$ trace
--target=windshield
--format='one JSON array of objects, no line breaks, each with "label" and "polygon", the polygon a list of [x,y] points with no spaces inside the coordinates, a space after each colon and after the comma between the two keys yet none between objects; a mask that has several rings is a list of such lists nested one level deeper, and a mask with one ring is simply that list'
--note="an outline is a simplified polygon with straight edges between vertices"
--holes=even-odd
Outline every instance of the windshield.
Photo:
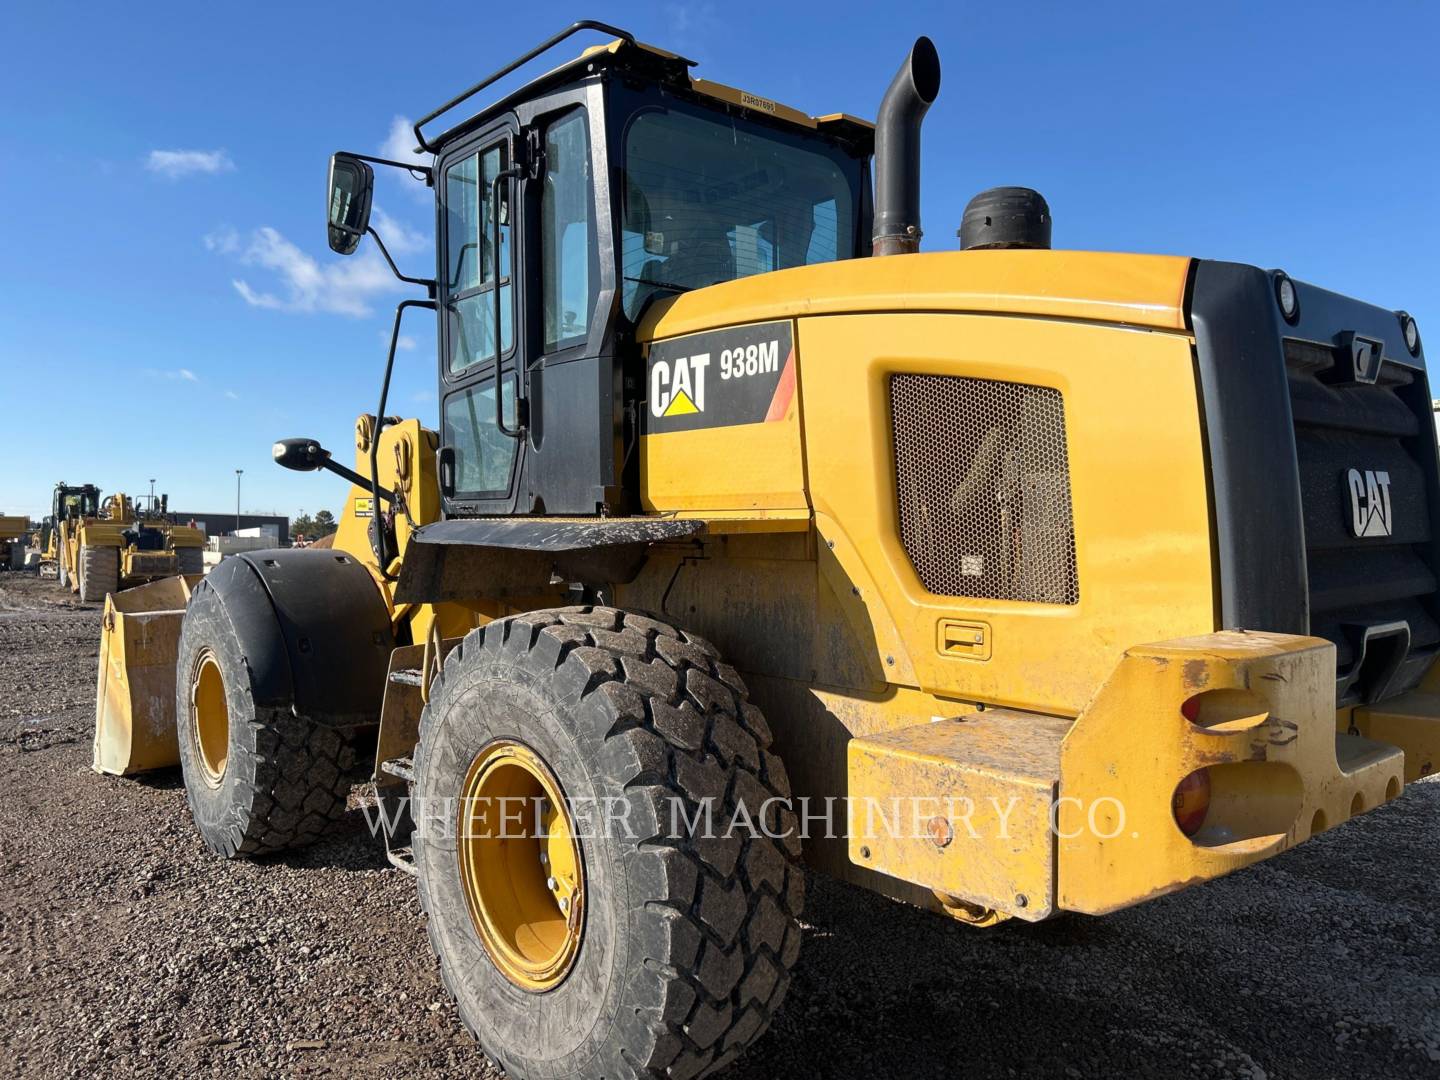
[{"label": "windshield", "polygon": [[647,110],[632,119],[625,134],[626,181],[622,232],[624,304],[627,315],[634,320],[648,299],[779,269],[831,261],[854,256],[858,166],[826,141],[787,135],[721,114]]}]

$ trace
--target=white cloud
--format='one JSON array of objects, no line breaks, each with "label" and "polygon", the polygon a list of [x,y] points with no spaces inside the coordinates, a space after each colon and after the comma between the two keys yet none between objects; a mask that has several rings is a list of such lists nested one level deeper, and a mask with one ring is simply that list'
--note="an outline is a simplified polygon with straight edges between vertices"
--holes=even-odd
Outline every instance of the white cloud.
[{"label": "white cloud", "polygon": [[390,216],[377,202],[372,208],[370,223],[381,237],[383,242],[393,255],[409,254],[430,250],[431,241],[429,236]]},{"label": "white cloud", "polygon": [[143,374],[148,377],[176,381],[182,381],[196,383],[202,381],[191,369],[183,368],[165,370],[150,368],[144,369]]},{"label": "white cloud", "polygon": [[224,149],[207,151],[197,150],[151,150],[146,161],[146,169],[170,179],[177,179],[192,175],[211,175],[235,170],[236,166]]},{"label": "white cloud", "polygon": [[717,16],[715,5],[708,2],[694,2],[670,3],[662,11],[669,28],[666,38],[667,44],[682,51],[691,59],[702,59],[708,51],[707,46],[723,26],[722,20]]},{"label": "white cloud", "polygon": [[[432,167],[434,163],[434,156],[428,153],[415,153],[416,143],[410,120],[402,116],[396,116],[384,141],[376,152],[378,156],[401,163]],[[383,186],[387,191],[400,190],[407,199],[433,207],[433,191],[414,174],[379,165],[376,169],[377,186]]]},{"label": "white cloud", "polygon": [[240,238],[238,232],[232,227],[224,226],[203,237],[203,241],[207,250],[224,254],[236,254],[240,248]]},{"label": "white cloud", "polygon": [[356,255],[322,264],[301,250],[273,227],[263,226],[253,232],[238,254],[242,264],[274,272],[275,282],[269,289],[253,286],[244,278],[232,279],[233,287],[249,305],[266,309],[296,313],[320,312],[362,317],[372,314],[368,301],[399,289],[402,285],[392,274],[375,248],[369,245]]},{"label": "white cloud", "polygon": [[414,163],[428,167],[433,164],[433,155],[426,153],[415,153],[417,142],[414,135],[412,121],[405,117],[397,115],[393,118],[391,126],[386,138],[380,148],[378,156],[402,163]]},{"label": "white cloud", "polygon": [[[417,340],[409,335],[401,334],[397,340],[397,351],[414,351],[417,347]],[[392,330],[387,328],[379,331],[378,335],[383,344],[388,348]]]},{"label": "white cloud", "polygon": [[233,389],[226,389],[223,393],[227,399],[236,401],[240,400],[240,396]]}]

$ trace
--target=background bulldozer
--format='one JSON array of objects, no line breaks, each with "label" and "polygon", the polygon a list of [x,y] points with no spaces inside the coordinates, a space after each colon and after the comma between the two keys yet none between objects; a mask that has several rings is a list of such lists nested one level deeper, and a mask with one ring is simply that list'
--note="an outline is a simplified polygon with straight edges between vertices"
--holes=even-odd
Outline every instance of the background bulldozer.
[{"label": "background bulldozer", "polygon": [[203,573],[204,533],[198,529],[172,524],[166,516],[167,496],[143,504],[120,492],[102,499],[96,485],[70,486],[60,483],[55,488],[52,512],[42,525],[43,573],[49,564],[62,584],[88,603],[102,603],[107,594],[171,576]]},{"label": "background bulldozer", "polygon": [[[1052,250],[1050,209],[1036,191],[993,188],[971,201],[957,251],[920,253],[919,130],[941,83],[935,47],[921,38],[903,62],[872,124],[843,114],[816,116],[691,75],[691,62],[600,23],[578,23],[432,112],[413,131],[434,165],[339,153],[330,160],[329,246],[347,256],[369,235],[374,164],[409,170],[435,191],[438,263],[397,311],[378,407],[356,421],[353,468],[307,437],[275,443],[276,463],[350,481],[333,549],[255,551],[223,559],[204,580],[181,577],[110,597],[101,652],[95,767],[120,774],[179,761],[199,834],[223,858],[265,855],[312,841],[345,812],[352,777],[369,773],[389,861],[415,878],[443,981],[486,1052],[516,1078],[695,1078],[722,1070],[763,1033],[783,1001],[800,948],[804,857],[810,868],[972,925],[1107,913],[1244,868],[1387,802],[1440,761],[1439,475],[1423,352],[1413,318],[1255,267],[1180,257]],[[429,423],[385,414],[402,317],[418,310],[437,319],[439,416]],[[435,135],[434,120],[581,29],[612,37]]]}]

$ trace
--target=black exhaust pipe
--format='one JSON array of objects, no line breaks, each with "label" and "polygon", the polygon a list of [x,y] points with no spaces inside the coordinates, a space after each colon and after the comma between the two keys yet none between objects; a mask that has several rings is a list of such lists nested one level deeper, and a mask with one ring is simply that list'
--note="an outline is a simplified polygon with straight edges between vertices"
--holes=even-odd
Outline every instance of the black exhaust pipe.
[{"label": "black exhaust pipe", "polygon": [[878,112],[875,134],[875,207],[872,255],[881,256],[918,252],[921,237],[920,218],[920,127],[926,113],[938,94],[941,77],[939,58],[933,42],[925,36],[919,37],[884,95]]}]

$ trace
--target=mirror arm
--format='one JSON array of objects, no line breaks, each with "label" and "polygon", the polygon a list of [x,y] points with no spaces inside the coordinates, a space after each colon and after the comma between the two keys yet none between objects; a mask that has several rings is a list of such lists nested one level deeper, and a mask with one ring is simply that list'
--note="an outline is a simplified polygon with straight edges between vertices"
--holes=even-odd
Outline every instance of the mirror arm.
[{"label": "mirror arm", "polygon": [[[374,428],[370,442],[370,463],[371,475],[368,481],[374,500],[373,508],[375,528],[373,542],[380,573],[387,580],[394,580],[388,572],[389,559],[385,533],[379,518],[379,507],[382,497],[394,507],[392,494],[381,487],[378,480],[378,447],[381,433],[386,421],[386,408],[401,324],[405,310],[411,307],[420,307],[435,311],[438,307],[434,300],[406,299],[397,304]],[[357,478],[358,482],[365,484],[364,478]]]},{"label": "mirror arm", "polygon": [[434,173],[431,167],[417,163],[407,163],[390,159],[355,153],[346,151],[349,156],[366,162],[394,167],[420,174],[419,178],[424,180],[428,186],[433,186]]},{"label": "mirror arm", "polygon": [[510,178],[523,176],[526,171],[515,163],[497,173],[492,182],[492,288],[495,344],[494,374],[495,390],[496,427],[501,434],[514,439],[521,439],[525,433],[525,426],[521,417],[521,365],[517,354],[513,375],[515,384],[514,397],[518,424],[512,429],[505,424],[503,413],[503,395],[501,386],[503,346],[501,293],[500,224],[500,195],[502,182]]},{"label": "mirror arm", "polygon": [[401,281],[426,287],[428,295],[433,298],[436,294],[436,280],[411,277],[401,273],[390,255],[381,238],[372,226],[367,226],[365,231],[373,238],[394,275]]},{"label": "mirror arm", "polygon": [[383,487],[372,483],[371,479],[364,476],[345,466],[338,464],[328,457],[317,466],[323,470],[329,471],[357,486],[370,489],[377,500],[383,499],[387,503],[394,503],[394,493]]}]

